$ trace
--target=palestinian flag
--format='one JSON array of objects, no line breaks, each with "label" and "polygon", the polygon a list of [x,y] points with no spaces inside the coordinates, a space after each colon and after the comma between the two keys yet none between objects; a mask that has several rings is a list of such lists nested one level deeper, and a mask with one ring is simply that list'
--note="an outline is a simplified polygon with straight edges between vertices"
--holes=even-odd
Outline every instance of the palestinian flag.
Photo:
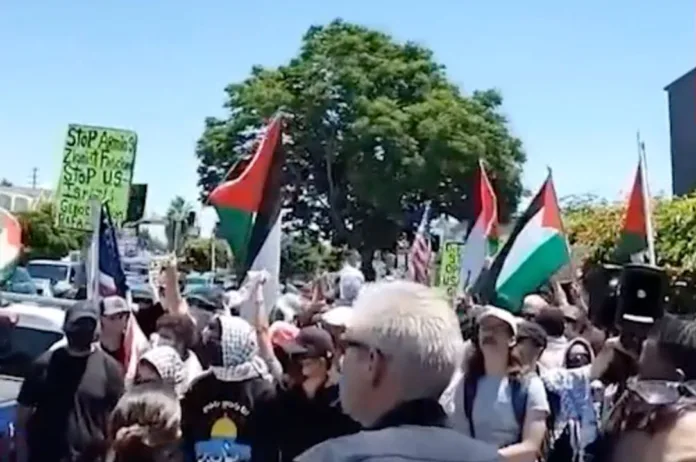
[{"label": "palestinian flag", "polygon": [[613,256],[614,260],[618,263],[626,263],[630,262],[643,263],[647,263],[649,248],[648,241],[650,234],[649,229],[648,196],[644,179],[642,162],[639,161],[632,189],[629,198],[621,234]]},{"label": "palestinian flag", "polygon": [[0,283],[10,277],[13,272],[21,253],[22,245],[21,239],[22,237],[22,230],[19,222],[11,213],[0,207]]},{"label": "palestinian flag", "polygon": [[563,229],[560,211],[550,171],[549,176],[522,216],[517,220],[514,230],[502,249],[496,257],[487,275],[486,296],[488,301],[514,312],[520,311],[524,297],[538,288],[570,261],[570,250]]},{"label": "palestinian flag", "polygon": [[228,177],[209,195],[209,201],[215,208],[219,218],[217,234],[229,243],[233,253],[239,279],[243,280],[250,269],[262,269],[270,272],[270,279],[264,287],[265,300],[267,305],[274,303],[277,296],[277,285],[280,256],[280,243],[282,167],[284,160],[282,149],[282,120],[278,115],[270,123],[264,133],[252,158],[244,164],[239,163],[232,168]]},{"label": "palestinian flag", "polygon": [[475,283],[485,265],[486,259],[497,251],[498,235],[497,199],[492,186],[486,174],[483,163],[480,159],[473,186],[472,197],[474,224],[469,230],[462,253],[460,269],[459,291],[462,292]]}]

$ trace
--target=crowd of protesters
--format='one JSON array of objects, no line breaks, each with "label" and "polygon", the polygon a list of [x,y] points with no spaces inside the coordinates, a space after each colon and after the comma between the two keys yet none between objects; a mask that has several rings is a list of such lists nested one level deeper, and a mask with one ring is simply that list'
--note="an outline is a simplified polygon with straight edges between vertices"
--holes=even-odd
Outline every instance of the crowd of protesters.
[{"label": "crowd of protesters", "polygon": [[[696,379],[696,323],[667,315],[655,322],[637,350],[605,334],[590,322],[582,297],[569,297],[557,283],[552,294],[528,294],[519,316],[493,306],[480,306],[464,299],[457,314],[437,290],[386,273],[378,283],[366,284],[356,254],[350,255],[340,273],[336,290],[320,300],[307,291],[297,301],[299,312],[295,320],[270,323],[259,294],[265,280],[264,273],[252,273],[238,295],[206,303],[205,307],[183,301],[176,288],[176,268],[170,265],[162,273],[156,306],[146,313],[132,313],[129,302],[116,296],[102,299],[96,307],[86,300],[67,310],[64,327],[65,339],[36,360],[19,393],[15,444],[18,462],[129,461],[443,461],[510,462],[559,461],[696,461],[696,392],[689,382]],[[239,304],[252,304],[254,319],[241,318]]]}]

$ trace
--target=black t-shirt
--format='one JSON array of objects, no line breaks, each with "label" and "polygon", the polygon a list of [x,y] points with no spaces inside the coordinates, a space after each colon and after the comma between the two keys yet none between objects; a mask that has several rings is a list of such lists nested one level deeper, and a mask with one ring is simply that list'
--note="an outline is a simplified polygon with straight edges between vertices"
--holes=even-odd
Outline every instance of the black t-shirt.
[{"label": "black t-shirt", "polygon": [[289,389],[279,389],[270,407],[270,411],[263,416],[269,420],[259,423],[267,432],[266,446],[274,446],[275,456],[270,461],[292,462],[295,458],[311,447],[330,439],[357,432],[361,429],[360,425],[344,413],[340,405],[339,392],[337,384],[319,388],[313,398],[309,398],[300,386]]},{"label": "black t-shirt", "polygon": [[182,432],[184,436],[186,452],[189,460],[203,461],[208,460],[234,460],[242,461],[257,460],[269,460],[265,457],[263,445],[266,429],[260,427],[259,422],[268,420],[260,417],[267,412],[268,405],[275,393],[273,384],[261,377],[238,382],[220,381],[209,371],[194,380],[182,401]]},{"label": "black t-shirt", "polygon": [[59,461],[73,461],[103,444],[108,417],[123,392],[124,386],[122,369],[114,359],[98,348],[88,356],[72,356],[64,347],[44,353],[36,360],[32,372],[26,377],[16,401],[22,406],[34,408],[27,430],[27,441],[29,449],[29,461],[34,462]]}]

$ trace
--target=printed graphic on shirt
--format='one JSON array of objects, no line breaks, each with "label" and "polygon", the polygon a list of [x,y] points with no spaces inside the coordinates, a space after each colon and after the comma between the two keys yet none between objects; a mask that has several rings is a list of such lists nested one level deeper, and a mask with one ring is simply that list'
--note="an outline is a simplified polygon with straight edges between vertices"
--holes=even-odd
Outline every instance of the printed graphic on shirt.
[{"label": "printed graphic on shirt", "polygon": [[208,422],[213,422],[209,432],[209,440],[195,442],[196,461],[201,462],[217,461],[224,462],[242,462],[251,460],[251,447],[237,441],[239,427],[244,425],[249,412],[247,407],[236,402],[226,401],[216,401],[210,403],[203,408],[203,412]]}]

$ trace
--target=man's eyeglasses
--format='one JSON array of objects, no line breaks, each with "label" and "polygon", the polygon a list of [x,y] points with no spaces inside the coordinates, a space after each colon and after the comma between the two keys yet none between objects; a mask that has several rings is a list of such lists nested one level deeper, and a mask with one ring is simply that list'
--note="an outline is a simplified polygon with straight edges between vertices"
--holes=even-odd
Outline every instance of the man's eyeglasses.
[{"label": "man's eyeglasses", "polygon": [[675,403],[682,397],[696,397],[696,388],[694,382],[678,382],[659,380],[643,380],[633,377],[626,382],[627,389],[647,404],[654,405],[667,405]]},{"label": "man's eyeglasses", "polygon": [[345,338],[340,339],[340,346],[342,351],[346,351],[347,349],[352,348],[367,350],[371,348],[368,344],[353,339]]},{"label": "man's eyeglasses", "polygon": [[365,351],[373,351],[383,358],[387,358],[387,355],[385,354],[379,349],[367,343],[354,339],[344,337],[339,341],[340,353],[343,354],[350,348],[358,349]]}]

